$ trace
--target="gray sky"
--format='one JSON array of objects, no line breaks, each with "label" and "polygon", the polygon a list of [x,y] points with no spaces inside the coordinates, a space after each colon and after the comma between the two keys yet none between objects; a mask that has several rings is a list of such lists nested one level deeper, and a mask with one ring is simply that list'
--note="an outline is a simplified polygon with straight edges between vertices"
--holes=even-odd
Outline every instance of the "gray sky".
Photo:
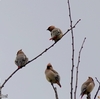
[{"label": "gray sky", "polygon": [[[70,26],[69,22],[68,11],[67,0],[41,0],[43,1],[37,0],[0,0],[0,61],[0,71],[1,85],[4,81],[17,67],[14,62],[16,56],[16,52],[20,49],[22,49],[30,60],[39,54],[46,48],[50,46],[54,42],[49,40],[50,36],[50,32],[46,30],[50,25],[54,25],[60,28],[64,33]],[[41,99],[39,98],[46,99],[55,99],[54,91],[53,90],[49,82],[46,81],[45,75],[44,73],[46,66],[49,62],[53,65],[54,69],[58,71],[61,77],[61,80],[62,88],[58,88],[60,87],[56,85],[58,91],[59,99],[63,99],[70,98],[70,90],[71,58],[72,54],[70,53],[72,52],[71,47],[71,34],[69,33],[63,37],[55,46],[36,60],[29,64],[24,68],[20,70],[9,80],[5,86],[2,91],[3,94],[9,94],[8,99],[28,99],[26,98],[32,99],[36,98],[37,99]],[[78,53],[81,45],[84,38],[85,37],[87,38],[82,51],[81,57],[81,61],[79,69],[79,75],[77,95],[77,99],[80,99],[79,94],[80,96],[80,88],[82,83],[87,80],[88,76],[90,76],[94,78],[96,86],[95,87],[92,93],[92,98],[93,98],[97,89],[98,85],[98,84],[95,79],[96,76],[100,82],[100,75],[99,71],[100,61],[100,45],[98,44],[100,40],[99,38],[100,34],[99,35],[100,29],[100,15],[99,11],[100,7],[100,0],[80,0],[76,1],[74,0],[70,2],[71,5],[73,24],[79,19],[81,19],[81,20],[78,24],[74,30],[75,46],[75,68],[77,64]],[[82,98],[85,99],[85,96]]]}]

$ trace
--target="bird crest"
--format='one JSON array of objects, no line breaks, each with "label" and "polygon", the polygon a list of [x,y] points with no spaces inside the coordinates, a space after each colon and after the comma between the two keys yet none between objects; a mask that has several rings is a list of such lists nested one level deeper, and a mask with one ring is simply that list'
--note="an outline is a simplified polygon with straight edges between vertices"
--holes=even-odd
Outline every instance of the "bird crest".
[{"label": "bird crest", "polygon": [[52,25],[53,26],[49,26],[47,30],[51,31],[56,27]]},{"label": "bird crest", "polygon": [[22,49],[20,49],[17,53],[17,55],[23,53]]}]

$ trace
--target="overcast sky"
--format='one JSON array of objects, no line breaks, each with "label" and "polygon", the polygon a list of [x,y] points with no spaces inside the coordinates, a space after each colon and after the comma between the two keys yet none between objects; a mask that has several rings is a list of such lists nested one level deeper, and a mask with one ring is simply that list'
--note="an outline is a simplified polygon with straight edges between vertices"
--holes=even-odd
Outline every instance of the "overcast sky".
[{"label": "overcast sky", "polygon": [[[14,63],[17,51],[21,49],[23,50],[29,59],[29,60],[33,58],[39,54],[46,48],[53,44],[54,42],[49,40],[50,36],[50,32],[46,30],[50,25],[54,25],[59,28],[65,33],[70,26],[69,21],[68,11],[67,0],[0,0],[0,71],[1,85],[4,81],[17,67]],[[61,83],[62,87],[61,89],[58,85],[54,85],[56,86],[58,91],[59,99],[70,99],[70,88],[71,66],[72,68],[71,61],[72,52],[71,45],[71,36],[70,32],[62,38],[55,46],[45,53],[40,57],[26,66],[26,67],[18,71],[6,84],[2,91],[3,94],[8,94],[8,99],[42,99],[55,99],[55,95],[51,85],[50,84],[46,79],[45,76],[44,72],[46,68],[46,65],[50,62],[53,66],[54,69],[58,71],[61,77]],[[100,45],[98,44],[100,41],[100,33],[99,35],[100,29],[100,0],[71,0],[70,5],[71,3],[71,7],[73,24],[75,24],[78,19],[82,20],[79,22],[74,30],[75,48],[75,70],[76,70],[77,61],[79,49],[80,49],[82,42],[85,36],[87,38],[82,51],[81,56],[81,60],[79,70],[79,75],[77,95],[77,99],[80,99],[79,94],[80,96],[80,90],[82,83],[86,81],[88,77],[89,76],[93,77],[96,85],[93,91],[92,92],[92,99],[93,99],[98,87],[98,84],[95,79],[96,76],[100,82]],[[82,98],[85,99],[86,95]],[[75,71],[74,73],[75,76]]]}]

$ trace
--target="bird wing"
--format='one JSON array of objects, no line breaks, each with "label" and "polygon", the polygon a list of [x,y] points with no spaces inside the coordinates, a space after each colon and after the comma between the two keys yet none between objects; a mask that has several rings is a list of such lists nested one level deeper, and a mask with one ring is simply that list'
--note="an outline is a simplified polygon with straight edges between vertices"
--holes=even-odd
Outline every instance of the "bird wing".
[{"label": "bird wing", "polygon": [[56,81],[60,81],[60,77],[57,71],[56,71],[52,69],[52,71],[56,74],[55,77]]},{"label": "bird wing", "polygon": [[89,87],[90,82],[86,82],[84,83],[83,84],[81,90],[81,95],[85,93],[87,89],[88,85]]},{"label": "bird wing", "polygon": [[57,28],[56,30],[56,28],[52,30],[51,35],[52,37],[57,36],[62,32]]},{"label": "bird wing", "polygon": [[58,75],[57,74],[55,78],[58,83],[60,80],[60,76]]},{"label": "bird wing", "polygon": [[57,74],[59,73],[53,69],[51,69],[51,71]]}]

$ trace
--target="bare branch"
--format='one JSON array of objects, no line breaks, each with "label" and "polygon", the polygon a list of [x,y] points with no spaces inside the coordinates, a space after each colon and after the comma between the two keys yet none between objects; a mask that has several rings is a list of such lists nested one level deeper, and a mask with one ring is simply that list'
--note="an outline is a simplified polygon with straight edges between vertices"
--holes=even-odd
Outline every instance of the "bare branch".
[{"label": "bare branch", "polygon": [[76,95],[78,82],[78,71],[80,60],[81,51],[82,51],[84,43],[85,43],[86,37],[85,37],[82,43],[80,50],[79,49],[78,61],[76,69],[76,79],[75,88],[74,95],[74,99],[76,99]]},{"label": "bare branch", "polygon": [[63,35],[63,36],[67,34],[71,29],[76,27],[76,25],[82,20],[80,19],[79,19],[72,28],[68,29]]},{"label": "bare branch", "polygon": [[99,86],[96,93],[94,97],[94,99],[96,99],[98,93],[100,89],[100,83],[98,79],[97,78],[96,76],[95,78],[97,82],[98,82]]},{"label": "bare branch", "polygon": [[[39,56],[43,56],[41,55],[50,49],[50,48],[54,46],[54,45],[58,42],[54,43],[49,47],[44,50],[44,51],[34,58],[26,63],[27,64],[33,61],[39,57]],[[80,18],[75,24],[74,26],[69,29],[64,33],[62,37],[66,35],[72,28],[76,28],[75,27],[79,22],[80,21],[82,20]]]},{"label": "bare branch", "polygon": [[[35,60],[40,56],[42,56],[42,54],[43,54],[55,45],[55,44],[58,42],[54,43],[49,47],[47,48],[37,56],[31,60],[26,63],[23,67],[19,68],[16,69],[4,82],[1,86],[0,88],[2,89],[4,86],[13,75],[20,69],[21,69],[31,62]],[[80,19],[79,19],[74,26],[66,31],[63,36],[69,32],[72,28],[76,28],[74,27],[79,23]]]},{"label": "bare branch", "polygon": [[2,89],[9,79],[20,69],[18,68],[7,78],[1,86],[0,89]]},{"label": "bare branch", "polygon": [[73,99],[73,77],[74,65],[74,37],[73,33],[72,22],[71,13],[70,4],[69,0],[68,1],[68,7],[69,11],[68,9],[69,13],[70,24],[71,30],[72,42],[72,63],[71,76],[71,90],[70,95],[71,99]]},{"label": "bare branch", "polygon": [[56,99],[60,99],[58,97],[57,91],[57,88],[55,87],[54,86],[51,82],[51,84],[55,93],[55,95]]}]

